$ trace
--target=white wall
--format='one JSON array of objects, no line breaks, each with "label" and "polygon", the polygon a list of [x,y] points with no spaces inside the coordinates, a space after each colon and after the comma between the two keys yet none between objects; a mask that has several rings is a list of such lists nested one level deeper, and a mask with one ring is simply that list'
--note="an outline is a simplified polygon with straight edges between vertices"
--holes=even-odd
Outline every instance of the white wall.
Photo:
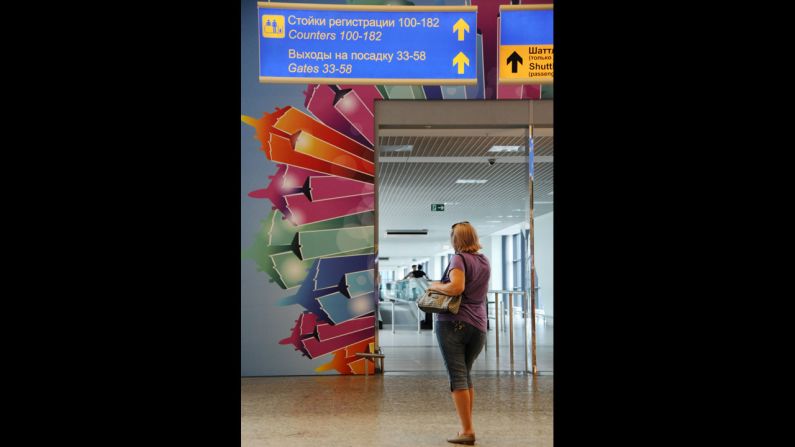
[{"label": "white wall", "polygon": [[534,246],[536,271],[538,276],[539,296],[546,315],[553,316],[554,312],[554,298],[553,265],[554,254],[553,245],[553,211],[535,219],[534,223],[535,233],[535,244]]}]

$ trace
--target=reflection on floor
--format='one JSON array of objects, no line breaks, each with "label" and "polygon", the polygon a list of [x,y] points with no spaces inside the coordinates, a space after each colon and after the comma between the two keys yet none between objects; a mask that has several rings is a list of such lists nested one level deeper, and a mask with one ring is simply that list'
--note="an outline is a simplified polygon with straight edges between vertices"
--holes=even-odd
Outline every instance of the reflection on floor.
[{"label": "reflection on floor", "polygon": [[[455,445],[446,442],[446,437],[454,435],[459,427],[446,375],[432,372],[416,373],[396,373],[391,376],[388,370],[386,375],[367,376],[259,377],[241,379],[241,445],[245,447],[274,446],[411,446],[415,447],[434,446],[441,447]],[[478,447],[511,446],[552,447],[552,420],[553,375],[517,375],[501,372],[473,372],[475,395],[473,415]]]},{"label": "reflection on floor", "polygon": [[[379,343],[385,356],[385,371],[431,371],[444,372],[445,368],[434,332],[430,330],[423,330],[418,334],[416,323],[405,325],[398,324],[394,335],[390,324],[385,324],[379,332]],[[509,334],[505,326],[499,333],[499,353],[496,347],[496,333],[492,319],[486,347],[474,363],[473,370],[478,371],[525,371],[525,344],[523,336],[524,321],[517,317],[514,321],[514,352],[513,367],[511,363],[509,345]],[[553,372],[553,325],[545,325],[540,318],[536,328],[536,363],[539,372]],[[530,332],[528,323],[527,349],[530,353]],[[533,359],[531,353],[529,359]]]}]

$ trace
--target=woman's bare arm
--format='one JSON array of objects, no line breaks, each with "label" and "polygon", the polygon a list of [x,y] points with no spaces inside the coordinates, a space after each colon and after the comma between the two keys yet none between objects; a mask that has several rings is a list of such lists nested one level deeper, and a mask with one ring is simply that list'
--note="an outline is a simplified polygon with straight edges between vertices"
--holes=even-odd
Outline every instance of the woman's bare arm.
[{"label": "woman's bare arm", "polygon": [[461,294],[464,290],[465,284],[465,274],[461,269],[455,268],[449,271],[450,283],[442,283],[438,281],[434,281],[429,284],[429,288],[447,295],[454,296]]}]

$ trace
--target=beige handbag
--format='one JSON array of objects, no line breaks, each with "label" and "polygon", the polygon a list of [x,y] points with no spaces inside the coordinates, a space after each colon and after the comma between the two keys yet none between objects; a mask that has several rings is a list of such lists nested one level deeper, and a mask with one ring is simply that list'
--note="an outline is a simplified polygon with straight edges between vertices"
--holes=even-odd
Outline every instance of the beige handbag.
[{"label": "beige handbag", "polygon": [[423,296],[422,296],[417,300],[417,304],[420,310],[429,313],[448,313],[457,314],[461,303],[462,295],[452,296],[447,295],[428,289]]},{"label": "beige handbag", "polygon": [[[457,314],[459,310],[463,295],[451,296],[443,294],[443,293],[427,289],[424,294],[417,301],[418,308],[427,313],[448,313]],[[444,278],[449,270],[449,263],[447,268],[442,276]],[[464,261],[464,268],[466,271],[466,264],[465,259],[462,255],[462,261]]]}]

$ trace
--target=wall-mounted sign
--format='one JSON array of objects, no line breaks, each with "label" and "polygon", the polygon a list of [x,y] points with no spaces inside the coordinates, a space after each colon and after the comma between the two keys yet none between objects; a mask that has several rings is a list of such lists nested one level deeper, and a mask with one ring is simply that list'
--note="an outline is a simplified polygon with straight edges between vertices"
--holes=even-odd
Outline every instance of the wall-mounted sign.
[{"label": "wall-mounted sign", "polygon": [[386,6],[302,4],[258,2],[259,34],[259,81],[265,83],[375,84],[432,85],[477,85],[476,34],[476,6]]},{"label": "wall-mounted sign", "polygon": [[553,5],[500,5],[499,82],[507,84],[545,84],[553,82]]},{"label": "wall-mounted sign", "polygon": [[432,211],[444,211],[444,204],[432,204]]}]

